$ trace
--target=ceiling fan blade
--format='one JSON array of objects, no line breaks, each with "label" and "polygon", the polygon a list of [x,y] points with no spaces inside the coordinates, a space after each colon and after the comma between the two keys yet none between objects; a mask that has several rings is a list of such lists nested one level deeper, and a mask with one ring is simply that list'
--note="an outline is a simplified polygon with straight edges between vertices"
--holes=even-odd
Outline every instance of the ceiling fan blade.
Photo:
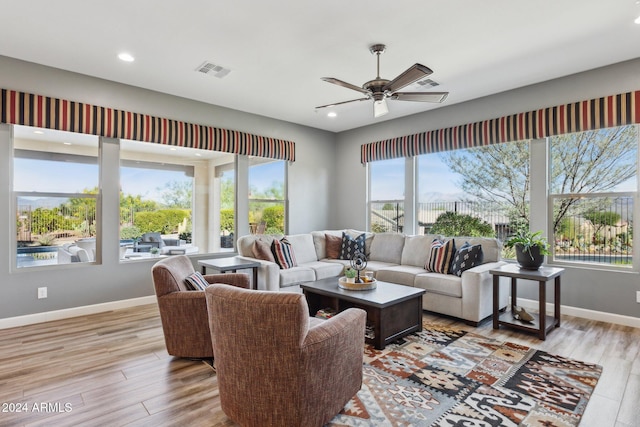
[{"label": "ceiling fan blade", "polygon": [[326,82],[334,84],[350,89],[360,92],[364,94],[370,94],[370,91],[358,86],[345,82],[341,80],[329,77],[324,77],[320,79]]},{"label": "ceiling fan blade", "polygon": [[377,118],[387,114],[389,111],[386,102],[386,98],[381,98],[383,99],[374,101],[373,107],[374,113],[374,117]]},{"label": "ceiling fan blade", "polygon": [[368,98],[363,98],[346,101],[329,104],[315,107],[317,109],[326,108],[335,106],[348,103],[360,101],[365,101],[371,99],[367,97]]},{"label": "ceiling fan blade", "polygon": [[392,93],[425,77],[430,75],[434,72],[427,67],[418,63],[416,63],[394,79],[388,83],[383,87],[383,91]]},{"label": "ceiling fan blade", "polygon": [[390,96],[391,99],[405,101],[429,102],[440,103],[444,101],[447,97],[449,93],[447,92],[397,92]]}]

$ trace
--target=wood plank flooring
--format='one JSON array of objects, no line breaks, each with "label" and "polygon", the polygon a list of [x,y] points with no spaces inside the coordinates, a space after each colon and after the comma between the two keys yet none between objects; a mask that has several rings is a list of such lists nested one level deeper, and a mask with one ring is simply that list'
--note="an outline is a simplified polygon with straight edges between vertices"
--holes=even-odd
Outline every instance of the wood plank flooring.
[{"label": "wood plank flooring", "polygon": [[[166,354],[157,305],[142,306],[0,331],[0,426],[235,426],[220,409],[215,371],[201,361],[174,358]],[[562,327],[550,332],[546,341],[540,341],[534,336],[507,329],[494,331],[490,321],[476,328],[454,320],[426,313],[423,318],[500,339],[531,346],[553,353],[599,364],[604,367],[602,376],[586,410],[581,427],[640,427],[640,329],[566,316],[562,318]]]}]

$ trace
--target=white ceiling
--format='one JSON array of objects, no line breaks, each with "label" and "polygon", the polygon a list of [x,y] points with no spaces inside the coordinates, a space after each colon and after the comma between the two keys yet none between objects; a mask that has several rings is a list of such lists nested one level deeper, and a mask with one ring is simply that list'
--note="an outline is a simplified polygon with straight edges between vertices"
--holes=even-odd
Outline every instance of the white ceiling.
[{"label": "white ceiling", "polygon": [[[376,76],[375,58],[367,49],[373,43],[385,43],[388,49],[381,58],[381,77],[392,79],[417,61],[433,69],[432,79],[441,84],[433,90],[451,92],[444,106],[630,59],[640,57],[640,26],[633,22],[640,14],[640,0],[623,0],[375,0],[232,0],[113,0],[106,2],[79,0],[0,0],[4,18],[0,30],[0,54],[20,59],[317,128],[338,132],[437,108],[441,105],[389,100],[390,114],[374,120],[371,100],[334,107],[339,116],[329,119],[324,111],[313,107],[362,97],[358,92],[320,81],[320,77],[334,77],[359,86]],[[232,70],[223,80],[194,71],[206,60]],[[127,64],[116,58],[124,50],[134,55],[135,61]]]}]

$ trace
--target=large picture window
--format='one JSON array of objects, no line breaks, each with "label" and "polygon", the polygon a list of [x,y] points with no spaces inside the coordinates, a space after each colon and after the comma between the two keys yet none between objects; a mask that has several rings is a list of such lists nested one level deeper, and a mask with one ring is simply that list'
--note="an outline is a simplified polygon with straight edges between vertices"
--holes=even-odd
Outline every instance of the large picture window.
[{"label": "large picture window", "polygon": [[[424,232],[449,236],[476,236],[497,237],[502,240],[518,226],[529,222],[529,185],[530,181],[529,152],[529,142],[521,141],[468,149],[429,154],[418,157],[418,225]],[[504,257],[511,258],[513,254],[503,253]]]},{"label": "large picture window", "polygon": [[393,159],[373,162],[369,164],[370,171],[369,182],[370,182],[369,227],[372,232],[402,232],[404,228],[404,200],[405,196],[404,192],[405,184],[405,158]]},{"label": "large picture window", "polygon": [[603,264],[612,267],[631,268],[633,263],[633,235],[634,203],[637,193],[638,126],[633,125],[564,135],[549,138],[550,156],[550,202],[552,206],[551,222],[553,231],[553,259],[557,262],[581,263],[590,265]]},{"label": "large picture window", "polygon": [[[224,191],[223,165],[233,164],[233,155],[210,151],[125,140],[121,140],[120,169],[120,254],[123,261],[158,256],[205,253],[219,251],[224,245],[223,236],[233,233],[233,211],[233,205],[227,202],[222,208],[223,195],[235,190],[232,185]],[[229,171],[233,177],[233,167]]]},{"label": "large picture window", "polygon": [[252,157],[249,162],[249,223],[251,232],[259,234],[284,234],[286,230],[286,165],[284,161],[276,161],[264,158]]},{"label": "large picture window", "polygon": [[21,126],[14,126],[13,146],[14,150],[13,179],[14,200],[16,212],[16,264],[17,268],[77,263],[96,262],[98,234],[96,224],[99,217],[99,165],[98,161],[99,137]]}]

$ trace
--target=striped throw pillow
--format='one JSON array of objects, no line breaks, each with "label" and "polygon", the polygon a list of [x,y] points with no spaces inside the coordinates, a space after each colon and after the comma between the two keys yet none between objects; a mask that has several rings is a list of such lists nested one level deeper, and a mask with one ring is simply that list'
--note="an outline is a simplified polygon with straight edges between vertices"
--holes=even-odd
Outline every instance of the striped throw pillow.
[{"label": "striped throw pillow", "polygon": [[276,262],[280,267],[282,269],[288,269],[296,266],[297,264],[293,250],[290,243],[285,237],[280,240],[274,239],[272,243],[271,249],[274,256]]},{"label": "striped throw pillow", "polygon": [[425,268],[427,271],[445,274],[448,274],[450,269],[452,260],[456,252],[454,239],[452,239],[445,241],[438,239],[434,239],[431,244],[430,255]]},{"label": "striped throw pillow", "polygon": [[202,274],[199,272],[195,272],[184,278],[188,288],[192,290],[204,290],[209,284]]}]

